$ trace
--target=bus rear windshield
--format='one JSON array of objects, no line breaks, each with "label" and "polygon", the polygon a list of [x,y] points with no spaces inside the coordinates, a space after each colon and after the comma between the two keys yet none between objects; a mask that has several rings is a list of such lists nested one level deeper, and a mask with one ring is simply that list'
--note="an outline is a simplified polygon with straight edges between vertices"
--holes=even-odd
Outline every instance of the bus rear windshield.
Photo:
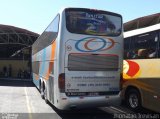
[{"label": "bus rear windshield", "polygon": [[68,70],[73,71],[117,71],[119,66],[118,64],[119,58],[118,56],[106,55],[100,55],[84,54],[86,55],[82,54],[70,54],[68,60]]},{"label": "bus rear windshield", "polygon": [[84,9],[66,9],[66,26],[69,32],[74,33],[83,34],[92,35],[113,36],[117,36],[121,34],[122,28],[122,19],[120,15],[115,14],[103,11],[94,10]]}]

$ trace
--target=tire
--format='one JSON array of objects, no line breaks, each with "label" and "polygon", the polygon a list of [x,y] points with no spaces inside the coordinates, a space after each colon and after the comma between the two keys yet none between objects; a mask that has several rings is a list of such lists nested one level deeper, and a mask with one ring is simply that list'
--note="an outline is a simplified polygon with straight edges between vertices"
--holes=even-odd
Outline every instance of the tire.
[{"label": "tire", "polygon": [[45,86],[44,93],[44,99],[46,104],[50,103],[49,102],[47,96],[47,88]]},{"label": "tire", "polygon": [[44,96],[44,88],[43,84],[41,84],[40,89],[41,98],[44,99],[45,99]]},{"label": "tire", "polygon": [[127,105],[131,110],[135,111],[139,111],[141,108],[141,97],[139,91],[135,89],[131,89],[127,91],[126,97],[126,101]]}]

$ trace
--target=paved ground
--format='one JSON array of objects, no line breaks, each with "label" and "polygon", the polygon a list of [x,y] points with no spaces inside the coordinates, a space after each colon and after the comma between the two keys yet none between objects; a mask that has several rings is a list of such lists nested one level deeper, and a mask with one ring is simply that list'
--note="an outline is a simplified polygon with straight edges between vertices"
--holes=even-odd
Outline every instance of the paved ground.
[{"label": "paved ground", "polygon": [[95,108],[96,109],[90,109],[80,110],[65,112],[61,112],[57,110],[52,106],[51,105],[47,105],[44,100],[41,99],[40,94],[37,89],[32,82],[27,81],[7,80],[2,80],[1,78],[0,83],[0,119],[2,118],[3,119],[107,119],[105,118],[109,119],[113,118],[113,115],[110,114],[103,110]]},{"label": "paved ground", "polygon": [[50,106],[46,105],[44,101],[40,98],[40,94],[31,82],[21,81],[0,81],[0,113],[8,113],[6,112],[15,113],[20,113],[18,112],[25,113],[53,113],[54,111]]},{"label": "paved ground", "polygon": [[[117,117],[121,118],[129,115],[127,114],[132,114],[128,116],[135,116],[134,115],[135,113],[129,110],[125,107],[123,106],[115,107],[109,106],[111,107],[96,108],[79,110],[64,112],[59,111],[54,107],[51,105],[47,105],[44,100],[42,100],[39,92],[32,82],[31,81],[11,80],[6,80],[0,79],[0,119],[112,119],[116,119]],[[147,111],[146,113],[147,115],[151,112]],[[143,113],[145,112],[144,110]],[[159,117],[160,119],[160,114]]]}]

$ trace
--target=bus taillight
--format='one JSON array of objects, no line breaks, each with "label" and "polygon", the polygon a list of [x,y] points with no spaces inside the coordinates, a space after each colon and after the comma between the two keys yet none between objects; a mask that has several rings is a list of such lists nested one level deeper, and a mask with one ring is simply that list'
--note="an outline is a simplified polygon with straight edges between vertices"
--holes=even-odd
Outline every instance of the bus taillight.
[{"label": "bus taillight", "polygon": [[59,76],[58,81],[60,92],[65,92],[65,73],[61,73]]}]

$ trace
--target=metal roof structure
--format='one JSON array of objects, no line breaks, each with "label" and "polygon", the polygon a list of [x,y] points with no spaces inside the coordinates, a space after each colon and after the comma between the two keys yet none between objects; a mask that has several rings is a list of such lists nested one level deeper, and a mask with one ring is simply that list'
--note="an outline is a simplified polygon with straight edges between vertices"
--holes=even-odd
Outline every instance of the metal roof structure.
[{"label": "metal roof structure", "polygon": [[126,31],[124,32],[133,30],[137,29],[142,28],[153,25],[160,23],[160,13],[156,13],[156,14],[151,15],[138,18],[125,23],[124,24],[124,31]]},{"label": "metal roof structure", "polygon": [[37,38],[38,38],[39,34],[33,32],[20,28],[12,26],[5,25],[1,25],[0,23],[0,58],[8,58],[15,55],[12,54],[14,54],[22,49],[29,47],[34,43]]},{"label": "metal roof structure", "polygon": [[34,33],[32,32],[27,30],[15,27],[14,26],[0,25],[0,44],[6,43],[9,44],[14,44],[12,43],[20,44],[28,46],[28,45],[32,45],[35,40],[36,40],[39,35],[40,34]]}]

